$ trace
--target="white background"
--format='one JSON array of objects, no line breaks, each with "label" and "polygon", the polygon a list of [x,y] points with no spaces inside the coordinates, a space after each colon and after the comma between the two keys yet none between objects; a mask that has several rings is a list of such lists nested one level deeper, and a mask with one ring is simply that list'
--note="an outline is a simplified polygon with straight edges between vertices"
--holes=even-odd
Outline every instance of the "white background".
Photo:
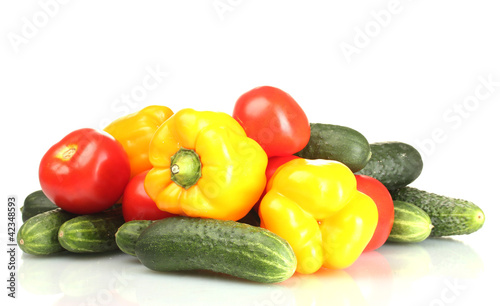
[{"label": "white background", "polygon": [[[486,223],[481,230],[469,236],[430,240],[414,245],[385,245],[378,252],[363,255],[348,271],[327,272],[305,277],[296,276],[281,285],[258,285],[202,274],[163,275],[149,271],[132,258],[117,253],[87,257],[66,255],[44,258],[22,255],[18,249],[17,302],[44,305],[141,305],[158,304],[322,305],[335,302],[342,305],[499,305],[494,295],[499,266],[494,246],[498,240],[500,205],[498,198],[499,148],[500,37],[499,1],[432,1],[428,0],[314,1],[213,0],[195,1],[2,1],[0,5],[1,197],[4,212],[0,214],[2,246],[6,248],[7,197],[16,195],[18,208],[29,193],[39,188],[37,173],[39,160],[49,147],[71,131],[82,127],[101,128],[109,121],[152,104],[163,104],[176,111],[186,107],[231,113],[235,100],[245,91],[260,85],[276,86],[290,93],[306,111],[310,121],[346,125],[363,133],[370,142],[396,140],[410,143],[421,151],[425,164],[423,173],[412,185],[422,189],[475,202],[485,211]],[[15,301],[6,298],[7,254],[3,250],[0,262],[1,296],[10,303]],[[145,78],[150,80],[146,89],[143,84]],[[155,70],[156,82],[150,81]]]}]

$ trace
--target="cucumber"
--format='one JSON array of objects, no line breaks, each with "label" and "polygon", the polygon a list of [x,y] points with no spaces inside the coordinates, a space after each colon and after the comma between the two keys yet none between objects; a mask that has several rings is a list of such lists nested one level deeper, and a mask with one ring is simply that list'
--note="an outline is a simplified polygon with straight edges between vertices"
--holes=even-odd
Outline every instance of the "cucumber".
[{"label": "cucumber", "polygon": [[60,227],[58,234],[58,240],[62,247],[71,252],[78,253],[96,253],[109,251],[118,249],[115,239],[115,234],[121,225],[125,223],[123,217],[121,208],[118,208],[94,214],[85,215],[81,215],[66,222]]},{"label": "cucumber", "polygon": [[297,261],[291,246],[283,239],[275,234],[265,229],[233,221],[183,217],[171,217],[154,222],[139,236],[135,250],[136,255],[143,265],[150,269],[157,271],[173,271],[206,270],[217,272],[256,282],[273,283],[284,281],[293,275],[296,269]]},{"label": "cucumber", "polygon": [[154,221],[148,220],[132,220],[123,224],[118,230],[115,235],[116,244],[121,251],[132,256],[136,256],[135,252],[135,248],[139,235]]},{"label": "cucumber", "polygon": [[[135,251],[135,247],[139,236],[150,224],[155,222],[150,220],[133,220],[125,223],[120,227],[115,235],[116,242],[120,250],[125,253],[136,257]],[[251,209],[249,213],[244,217],[237,222],[242,223],[254,226],[260,226],[260,219],[258,214],[256,210]]]},{"label": "cucumber", "polygon": [[430,217],[420,208],[410,203],[396,200],[394,203],[394,221],[392,229],[388,238],[388,241],[393,242],[405,242],[409,243],[414,242],[420,242],[428,238],[433,227]]},{"label": "cucumber", "polygon": [[430,236],[435,237],[470,234],[477,231],[483,226],[485,219],[484,212],[476,205],[469,201],[444,196],[410,187],[405,187],[400,189],[391,191],[391,194],[394,200],[409,202],[417,206],[426,212],[429,216],[434,227],[431,232]]},{"label": "cucumber", "polygon": [[370,176],[380,181],[390,190],[401,188],[411,183],[421,174],[423,167],[423,162],[420,153],[412,146],[406,143],[393,141],[394,142],[380,142],[370,144],[372,154],[369,161],[366,165],[358,174]]},{"label": "cucumber", "polygon": [[41,213],[58,208],[58,206],[48,199],[41,189],[30,194],[25,198],[23,206],[21,207],[22,219],[24,223],[30,218]]},{"label": "cucumber", "polygon": [[310,126],[311,133],[309,142],[302,150],[295,154],[300,157],[310,159],[320,159],[335,160],[343,163],[347,166],[354,172],[363,169],[370,159],[371,153],[371,149],[368,141],[361,133],[351,128],[343,126],[329,124],[315,123],[311,123]]},{"label": "cucumber", "polygon": [[70,213],[59,208],[44,212],[32,217],[22,224],[17,235],[17,243],[22,251],[28,254],[37,255],[47,255],[63,251],[65,250],[60,244],[58,240],[58,231],[62,224],[71,219],[76,217],[77,215]]}]

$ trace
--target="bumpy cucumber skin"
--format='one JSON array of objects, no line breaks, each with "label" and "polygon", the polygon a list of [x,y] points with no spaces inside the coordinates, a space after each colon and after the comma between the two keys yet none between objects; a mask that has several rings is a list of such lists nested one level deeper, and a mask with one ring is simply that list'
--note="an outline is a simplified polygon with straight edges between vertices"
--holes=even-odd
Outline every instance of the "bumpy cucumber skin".
[{"label": "bumpy cucumber skin", "polygon": [[115,238],[115,235],[121,225],[125,222],[120,208],[99,213],[79,216],[66,222],[60,227],[58,235],[59,242],[63,248],[74,253],[99,253],[118,249]]},{"label": "bumpy cucumber skin", "polygon": [[415,205],[405,202],[396,200],[394,203],[394,221],[392,229],[387,241],[394,242],[415,243],[420,242],[429,237],[433,226],[430,217],[421,209]]},{"label": "bumpy cucumber skin", "polygon": [[30,218],[41,213],[52,210],[58,208],[58,206],[49,200],[41,189],[37,191],[33,192],[26,197],[24,201],[23,207],[21,208],[22,218],[23,222],[25,222]]},{"label": "bumpy cucumber skin", "polygon": [[354,172],[363,169],[370,159],[371,153],[371,149],[368,141],[362,134],[355,130],[348,127],[328,124],[316,123],[310,123],[311,133],[310,140],[304,149],[295,154],[300,157],[310,159],[323,159],[340,161],[350,168]]},{"label": "bumpy cucumber skin", "polygon": [[428,214],[434,227],[431,232],[430,236],[435,237],[470,234],[477,231],[483,226],[485,219],[484,212],[476,205],[472,202],[460,199],[452,198],[428,192],[411,187],[405,187],[400,189],[391,191],[393,199],[411,203],[419,207]]},{"label": "bumpy cucumber skin", "polygon": [[285,240],[265,229],[232,221],[179,217],[170,217],[153,223],[140,235],[135,249],[136,255],[143,265],[153,270],[164,271],[209,270],[256,282],[269,283],[281,282],[292,276],[295,271],[297,264],[296,258],[290,246]]},{"label": "bumpy cucumber skin", "polygon": [[136,256],[135,251],[136,244],[139,236],[153,221],[149,220],[133,220],[125,223],[119,228],[115,235],[116,243],[119,249],[123,252],[132,256]]},{"label": "bumpy cucumber skin", "polygon": [[387,189],[392,190],[404,187],[411,183],[421,174],[423,167],[423,162],[420,153],[412,146],[406,143],[392,141],[394,142],[380,142],[370,144],[372,154],[370,159],[364,168],[357,173],[373,177],[383,183]]},{"label": "bumpy cucumber skin", "polygon": [[17,235],[17,244],[24,253],[35,255],[47,255],[63,251],[65,250],[60,244],[58,240],[58,232],[63,223],[77,216],[77,215],[64,211],[59,208],[35,215],[22,224]]}]

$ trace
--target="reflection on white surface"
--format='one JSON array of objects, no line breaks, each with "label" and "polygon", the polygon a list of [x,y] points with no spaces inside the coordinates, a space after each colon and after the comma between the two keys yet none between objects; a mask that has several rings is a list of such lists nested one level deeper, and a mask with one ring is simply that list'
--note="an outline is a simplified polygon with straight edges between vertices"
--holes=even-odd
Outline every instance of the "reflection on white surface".
[{"label": "reflection on white surface", "polygon": [[[472,283],[482,274],[484,267],[481,257],[468,245],[460,241],[449,238],[430,238],[420,243],[412,244],[386,244],[378,251],[389,261],[394,279],[393,296],[391,305],[397,305],[394,300],[407,301],[406,305],[458,305],[461,298],[465,296]],[[461,305],[470,305],[465,302]]]},{"label": "reflection on white surface", "polygon": [[482,260],[474,250],[462,242],[451,239],[429,239],[419,244],[387,244],[377,250],[362,255],[354,265],[344,270],[331,270],[323,269],[312,275],[294,275],[291,279],[279,284],[258,284],[208,272],[160,273],[147,269],[134,257],[118,252],[94,255],[87,255],[63,253],[48,257],[37,257],[23,254],[19,274],[20,300],[37,300],[41,297],[53,301],[53,305],[260,305],[400,305],[448,305],[464,292],[474,279],[480,276],[484,268]]}]

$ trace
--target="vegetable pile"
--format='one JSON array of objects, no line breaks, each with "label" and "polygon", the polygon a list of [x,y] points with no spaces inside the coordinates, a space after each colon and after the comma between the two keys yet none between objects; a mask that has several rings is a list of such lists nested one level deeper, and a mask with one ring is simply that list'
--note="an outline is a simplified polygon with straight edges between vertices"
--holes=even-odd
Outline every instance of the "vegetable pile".
[{"label": "vegetable pile", "polygon": [[18,244],[25,253],[36,255],[49,255],[57,252],[92,253],[119,250],[136,257],[146,267],[159,271],[208,270],[258,282],[269,283],[283,282],[295,273],[311,274],[322,268],[343,269],[352,265],[362,253],[377,249],[387,242],[416,243],[431,237],[470,234],[480,229],[484,222],[484,213],[478,206],[468,201],[438,195],[408,186],[418,178],[424,166],[419,152],[409,144],[398,142],[369,143],[361,133],[351,128],[325,123],[310,123],[302,108],[289,94],[275,87],[261,86],[246,92],[236,101],[232,115],[220,112],[200,111],[187,108],[174,112],[169,107],[153,105],[115,120],[104,129],[107,134],[87,128],[74,131],[52,146],[41,159],[39,170],[40,189],[27,196],[22,208],[23,224],[18,233]]}]

